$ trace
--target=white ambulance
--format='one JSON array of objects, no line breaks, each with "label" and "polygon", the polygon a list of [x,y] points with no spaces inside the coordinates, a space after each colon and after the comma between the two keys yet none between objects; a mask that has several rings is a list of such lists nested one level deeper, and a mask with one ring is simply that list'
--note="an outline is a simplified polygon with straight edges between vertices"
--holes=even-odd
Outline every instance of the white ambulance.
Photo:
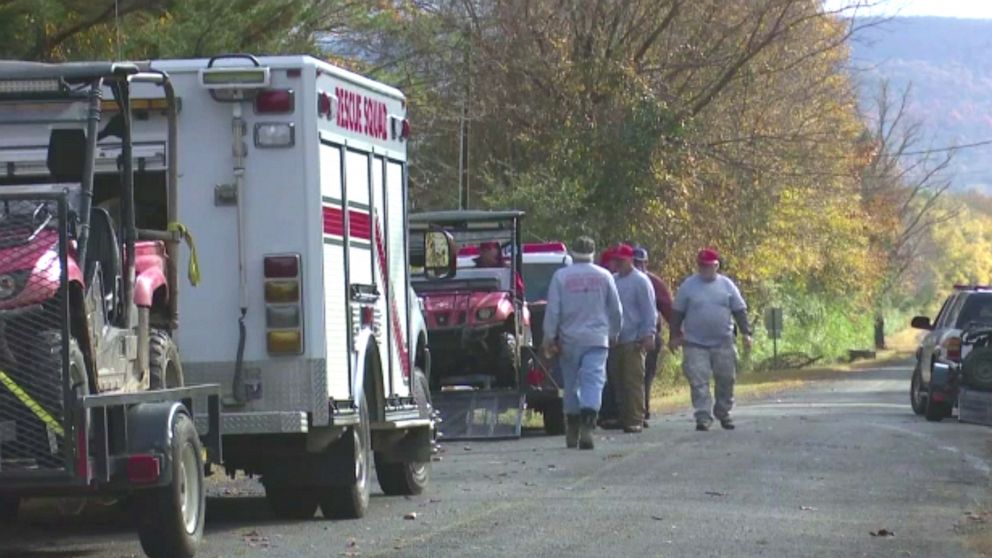
[{"label": "white ambulance", "polygon": [[[319,505],[325,517],[361,517],[368,504],[373,461],[381,489],[388,495],[420,493],[428,480],[434,432],[428,385],[429,361],[426,333],[418,301],[410,289],[407,254],[407,146],[409,131],[404,97],[400,91],[310,57],[230,55],[211,59],[155,61],[149,67],[169,73],[179,100],[179,219],[195,238],[201,282],[183,291],[178,309],[180,349],[186,383],[219,383],[223,390],[224,464],[229,474],[241,471],[260,476],[275,513],[290,518],[312,517]],[[165,122],[150,99],[147,120],[135,122],[136,139],[150,146],[164,145]],[[443,251],[451,244],[432,240]],[[180,272],[191,271],[185,260]]]}]

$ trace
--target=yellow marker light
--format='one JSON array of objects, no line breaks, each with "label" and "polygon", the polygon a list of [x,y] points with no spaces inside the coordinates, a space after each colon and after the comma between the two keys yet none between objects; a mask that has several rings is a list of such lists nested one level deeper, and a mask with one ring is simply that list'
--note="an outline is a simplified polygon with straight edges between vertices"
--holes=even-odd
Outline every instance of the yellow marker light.
[{"label": "yellow marker light", "polygon": [[[148,98],[144,99],[131,99],[131,105],[132,111],[143,110],[151,111],[160,110],[164,111],[168,109],[168,103],[166,99],[162,98]],[[120,110],[119,104],[114,100],[103,100],[101,103],[101,110],[104,112],[115,112]],[[177,113],[181,106],[181,100],[177,98],[176,101]]]},{"label": "yellow marker light", "polygon": [[265,300],[269,303],[290,303],[299,301],[299,281],[269,281],[265,283]]},{"label": "yellow marker light", "polygon": [[298,354],[302,353],[302,340],[300,330],[280,330],[278,331],[269,331],[267,334],[267,348],[269,353],[292,354]]}]

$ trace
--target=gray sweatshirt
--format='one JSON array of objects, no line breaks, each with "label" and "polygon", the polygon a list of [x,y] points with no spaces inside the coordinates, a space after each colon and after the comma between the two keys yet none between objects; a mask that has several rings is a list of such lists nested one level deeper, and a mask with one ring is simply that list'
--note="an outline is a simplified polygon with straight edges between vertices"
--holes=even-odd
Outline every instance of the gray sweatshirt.
[{"label": "gray sweatshirt", "polygon": [[579,262],[555,271],[549,286],[547,307],[543,325],[545,338],[547,344],[556,339],[563,344],[586,347],[608,347],[610,339],[615,338],[621,330],[622,310],[613,276],[607,271],[590,263]]},{"label": "gray sweatshirt", "polygon": [[737,286],[728,277],[718,274],[714,280],[706,281],[696,273],[686,279],[679,288],[673,305],[674,315],[672,327],[673,332],[677,332],[680,326],[687,344],[704,347],[717,347],[733,343],[733,320],[737,321],[738,325],[746,336],[751,334],[746,312],[747,307]]},{"label": "gray sweatshirt", "polygon": [[652,336],[656,334],[658,317],[653,287],[647,275],[635,269],[625,276],[616,275],[615,280],[623,310],[622,328],[619,337],[619,343],[633,343]]}]

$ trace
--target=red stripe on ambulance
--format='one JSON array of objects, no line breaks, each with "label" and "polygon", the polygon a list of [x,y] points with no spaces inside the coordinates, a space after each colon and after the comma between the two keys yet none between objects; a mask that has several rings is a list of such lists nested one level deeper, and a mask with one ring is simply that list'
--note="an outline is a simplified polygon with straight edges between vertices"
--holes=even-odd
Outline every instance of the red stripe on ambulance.
[{"label": "red stripe on ambulance", "polygon": [[[322,210],[323,212],[323,230],[324,234],[336,236],[344,236],[344,212],[340,207],[324,206]],[[371,240],[371,219],[368,213],[353,210],[349,210],[350,232],[351,238],[362,240]]]}]

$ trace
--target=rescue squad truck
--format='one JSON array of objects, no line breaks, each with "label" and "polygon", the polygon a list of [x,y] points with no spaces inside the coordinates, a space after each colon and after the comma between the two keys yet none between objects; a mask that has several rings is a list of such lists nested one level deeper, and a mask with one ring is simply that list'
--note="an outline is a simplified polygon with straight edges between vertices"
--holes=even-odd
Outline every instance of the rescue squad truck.
[{"label": "rescue squad truck", "polygon": [[[169,74],[179,99],[179,219],[194,236],[199,270],[182,261],[182,272],[200,273],[200,285],[183,293],[178,311],[184,325],[178,339],[186,382],[222,385],[224,465],[229,475],[241,470],[260,477],[273,510],[282,517],[311,518],[319,505],[325,517],[360,517],[366,512],[373,462],[381,489],[391,495],[420,493],[428,481],[435,422],[430,402],[428,346],[419,302],[410,287],[407,248],[407,142],[411,133],[401,92],[311,57],[228,55],[210,59],[154,61],[149,66]],[[136,137],[149,149],[164,145],[165,120],[154,111],[154,90],[148,87],[149,101],[147,121],[136,123]],[[430,240],[450,267],[454,267],[450,239]]]}]

